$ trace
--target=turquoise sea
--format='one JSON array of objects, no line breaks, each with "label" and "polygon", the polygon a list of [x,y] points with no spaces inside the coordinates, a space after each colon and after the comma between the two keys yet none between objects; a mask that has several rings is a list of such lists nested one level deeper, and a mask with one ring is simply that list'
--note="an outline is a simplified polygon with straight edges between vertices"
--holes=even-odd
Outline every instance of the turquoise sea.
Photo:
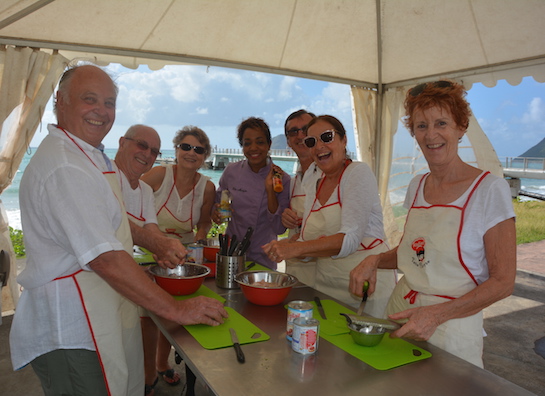
[{"label": "turquoise sea", "polygon": [[[0,199],[3,204],[7,214],[10,226],[17,229],[21,229],[21,224],[19,202],[19,184],[24,171],[32,156],[36,149],[37,148],[29,148],[22,161],[11,185],[0,195]],[[205,169],[200,171],[203,174],[211,178],[215,185],[217,186],[223,170],[215,170]],[[275,163],[283,169],[287,173],[291,175],[293,174],[293,162],[287,161],[275,161]],[[163,154],[163,158],[167,158],[174,157],[174,150],[162,150]],[[117,149],[104,149],[109,158],[114,158],[117,151]]]},{"label": "turquoise sea", "polygon": [[[23,172],[36,149],[31,147],[24,157],[16,174],[12,183],[0,196],[8,217],[10,226],[17,229],[21,229],[21,225],[19,203],[19,185]],[[403,202],[405,193],[404,189],[395,190],[396,185],[401,186],[406,185],[412,176],[409,174],[399,174],[391,179],[390,189],[395,191],[390,192],[390,200],[392,203]],[[522,189],[527,191],[545,194],[545,180],[529,179],[521,179],[522,185]],[[200,172],[209,177],[217,186],[223,170],[215,170],[205,169]],[[294,163],[290,161],[275,161],[286,173],[293,175],[294,171]],[[174,150],[163,150],[163,158],[174,157]],[[402,164],[393,163],[391,174],[396,175]],[[114,158],[116,153],[117,149],[106,149],[105,152],[110,158]]]}]

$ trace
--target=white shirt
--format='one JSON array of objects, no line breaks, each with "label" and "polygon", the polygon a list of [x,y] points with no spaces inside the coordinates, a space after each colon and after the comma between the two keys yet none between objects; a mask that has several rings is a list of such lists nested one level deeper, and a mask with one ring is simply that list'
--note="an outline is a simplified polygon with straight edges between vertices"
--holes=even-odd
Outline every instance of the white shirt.
[{"label": "white shirt", "polygon": [[[378,193],[377,181],[373,173],[367,164],[353,161],[345,170],[339,184],[330,196],[326,205],[336,201],[339,188],[341,197],[342,211],[341,228],[338,233],[345,233],[341,250],[337,256],[331,256],[335,258],[345,257],[356,251],[364,237],[378,238],[384,240],[382,209]],[[309,170],[305,174],[304,183],[306,194],[304,219],[306,219],[315,201],[318,182],[317,178],[309,178],[309,182],[305,183]]]},{"label": "white shirt", "polygon": [[108,182],[102,173],[109,170],[109,161],[101,151],[72,135],[68,136],[61,130],[49,124],[49,135],[43,140],[27,167],[20,183],[20,204],[27,259],[26,267],[17,280],[24,287],[14,318],[10,335],[11,355],[14,369],[20,368],[39,356],[58,348],[95,350],[77,290],[72,279],[52,280],[59,277],[72,274],[81,269],[89,270],[88,263],[106,251],[124,251],[122,243],[117,240],[115,233],[121,222],[122,215],[119,204]]},{"label": "white shirt", "polygon": [[[509,185],[505,180],[489,173],[483,180],[473,194],[467,206],[460,241],[463,260],[479,284],[483,282],[489,278],[488,268],[484,246],[484,235],[488,230],[504,220],[515,217]],[[411,180],[403,206],[409,210],[413,202],[419,182],[423,175],[418,175]],[[456,200],[450,204],[460,206],[466,199],[478,179],[477,177],[470,187]],[[421,191],[415,204],[419,206],[431,206],[424,198],[423,190],[425,181],[421,185]]]},{"label": "white shirt", "polygon": [[155,211],[155,202],[153,193],[153,189],[149,185],[142,181],[138,180],[139,185],[136,189],[132,189],[126,175],[118,169],[118,171],[123,198],[126,208],[127,213],[129,216],[129,221],[133,216],[143,220],[143,224],[157,224],[157,219]]}]

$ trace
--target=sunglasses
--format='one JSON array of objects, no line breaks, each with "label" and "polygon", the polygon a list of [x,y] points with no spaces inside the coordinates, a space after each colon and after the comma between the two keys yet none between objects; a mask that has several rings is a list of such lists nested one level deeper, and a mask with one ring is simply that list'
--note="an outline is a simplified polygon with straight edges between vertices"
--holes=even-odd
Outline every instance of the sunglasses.
[{"label": "sunglasses", "polygon": [[307,133],[307,128],[306,126],[302,128],[293,128],[287,131],[286,134],[286,135],[290,137],[294,137],[298,135],[299,131],[303,132],[303,133],[306,137]]},{"label": "sunglasses", "polygon": [[421,94],[428,86],[429,85],[436,88],[444,88],[451,87],[454,85],[449,81],[442,80],[438,81],[429,83],[423,83],[416,86],[409,91],[411,96],[415,97]]},{"label": "sunglasses", "polygon": [[182,144],[177,145],[177,147],[184,151],[189,151],[193,148],[194,152],[201,155],[205,153],[205,148],[201,146],[193,146],[189,144],[185,143],[180,143]]},{"label": "sunglasses", "polygon": [[149,149],[152,155],[156,157],[159,156],[160,158],[162,154],[159,149],[155,148],[150,148],[147,142],[138,139],[134,139],[129,137],[125,137],[126,140],[134,141],[138,148],[143,151],[147,151]]},{"label": "sunglasses", "polygon": [[[335,133],[337,133],[333,130],[326,130],[319,136],[320,140],[324,143],[327,144],[331,143],[334,139]],[[313,148],[316,144],[317,142],[317,138],[313,136],[307,136],[303,141],[305,145],[309,148]]]}]

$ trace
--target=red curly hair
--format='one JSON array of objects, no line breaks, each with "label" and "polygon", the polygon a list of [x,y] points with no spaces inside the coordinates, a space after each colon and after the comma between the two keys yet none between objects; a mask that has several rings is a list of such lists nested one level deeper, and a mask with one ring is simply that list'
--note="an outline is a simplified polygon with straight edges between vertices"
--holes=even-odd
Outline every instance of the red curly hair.
[{"label": "red curly hair", "polygon": [[462,85],[450,80],[439,81],[421,84],[414,87],[408,91],[404,102],[405,116],[403,119],[404,124],[414,137],[414,124],[413,115],[418,110],[422,111],[434,107],[438,107],[449,112],[452,116],[457,125],[467,130],[471,113],[469,104],[465,98],[467,93]]}]

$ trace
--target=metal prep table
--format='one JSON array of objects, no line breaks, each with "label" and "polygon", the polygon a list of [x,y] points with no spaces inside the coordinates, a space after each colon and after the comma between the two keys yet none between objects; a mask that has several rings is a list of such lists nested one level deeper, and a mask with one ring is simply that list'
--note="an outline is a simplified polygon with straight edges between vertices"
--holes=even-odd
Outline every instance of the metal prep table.
[{"label": "metal prep table", "polygon": [[[152,318],[196,376],[201,379],[216,395],[227,396],[256,395],[264,396],[269,395],[358,395],[365,394],[381,396],[394,395],[404,395],[479,396],[507,394],[512,395],[532,395],[534,394],[492,373],[477,367],[451,354],[424,342],[410,342],[431,352],[433,357],[386,371],[377,370],[323,339],[319,341],[318,351],[313,355],[302,355],[293,351],[285,336],[287,313],[284,304],[270,307],[255,305],[247,301],[239,289],[227,290],[216,287],[214,279],[206,279],[204,285],[226,299],[225,305],[234,309],[272,337],[267,341],[241,345],[247,361],[243,364],[238,363],[232,347],[210,350],[204,348],[180,325],[153,315]],[[331,297],[303,285],[293,288],[285,302],[296,300],[312,301],[316,295],[325,300]]]}]

